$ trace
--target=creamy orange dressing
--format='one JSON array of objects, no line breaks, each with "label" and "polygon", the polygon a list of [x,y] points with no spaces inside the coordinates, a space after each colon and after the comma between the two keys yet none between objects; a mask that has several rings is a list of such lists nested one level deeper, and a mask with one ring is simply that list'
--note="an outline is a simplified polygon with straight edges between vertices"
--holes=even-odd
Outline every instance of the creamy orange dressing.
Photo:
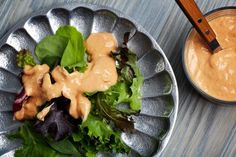
[{"label": "creamy orange dressing", "polygon": [[42,120],[40,121],[44,121],[45,116],[48,114],[52,106],[51,104],[50,106],[48,106],[44,108],[42,108],[44,109],[37,114],[37,119]]},{"label": "creamy orange dressing", "polygon": [[210,22],[210,26],[211,25],[223,50],[217,53],[213,54],[211,53],[202,39],[194,30],[191,37],[187,42],[185,54],[185,60],[187,69],[191,78],[195,83],[197,85],[205,92],[214,97],[223,100],[232,101],[236,101],[236,15],[226,16],[219,17],[211,21]]},{"label": "creamy orange dressing", "polygon": [[[37,113],[37,106],[41,105],[47,101],[58,97],[63,96],[71,100],[69,111],[72,117],[76,118],[81,118],[85,121],[91,109],[91,103],[88,98],[84,96],[83,92],[88,92],[105,91],[111,86],[116,84],[118,77],[116,69],[115,61],[110,55],[111,52],[116,50],[118,45],[116,40],[112,34],[103,32],[105,33],[97,33],[91,34],[87,40],[86,39],[85,45],[89,55],[91,56],[91,61],[88,65],[87,70],[83,73],[76,71],[70,74],[63,68],[58,66],[50,73],[55,81],[55,83],[51,82],[49,71],[49,67],[46,65],[38,65],[34,67],[30,67],[30,69],[36,69],[39,67],[46,67],[47,71],[42,73],[43,72],[39,71],[40,75],[36,72],[26,79],[23,82],[25,90],[29,90],[36,93],[37,97],[34,97],[34,95],[29,95],[33,98],[39,100],[40,104],[38,102],[29,104],[28,100],[23,106],[21,110],[15,113],[15,118],[18,120],[29,118],[33,118]],[[28,116],[28,110],[25,109],[25,106],[29,106],[30,110],[35,111]],[[27,65],[24,70],[23,78],[26,76],[29,68]],[[45,115],[44,113],[39,113],[40,119],[43,119]],[[38,89],[37,91],[34,89]]]},{"label": "creamy orange dressing", "polygon": [[33,67],[29,66],[25,66],[24,70],[24,74],[22,77],[22,83],[24,84],[24,88],[27,96],[31,96],[30,97],[27,101],[28,102],[24,102],[20,111],[16,112],[15,115],[14,115],[17,120],[28,119],[33,118],[37,113],[37,107],[41,105],[48,99],[42,94],[40,93],[43,93],[43,89],[41,87],[42,81],[45,74],[49,72],[49,68],[48,66],[44,64],[45,65],[37,65]]}]

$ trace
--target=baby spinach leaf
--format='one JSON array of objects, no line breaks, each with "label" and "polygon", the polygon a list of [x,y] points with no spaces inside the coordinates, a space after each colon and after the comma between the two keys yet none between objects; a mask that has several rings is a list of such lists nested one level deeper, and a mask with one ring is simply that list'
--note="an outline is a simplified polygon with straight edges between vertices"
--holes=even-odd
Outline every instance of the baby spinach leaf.
[{"label": "baby spinach leaf", "polygon": [[65,50],[64,51],[61,61],[61,66],[65,67],[74,68],[78,67],[82,67],[86,66],[85,53],[85,48],[82,34],[76,30],[76,28],[69,26],[63,26],[65,27],[61,27],[57,30],[56,35],[64,37],[68,39],[69,41]]},{"label": "baby spinach leaf", "polygon": [[85,66],[86,66],[86,60],[84,58],[84,52],[81,52],[77,50],[73,47],[72,42],[69,40],[68,44],[63,54],[61,61],[61,66],[65,67],[69,67],[67,68],[72,69],[77,67],[81,67],[81,68]]},{"label": "baby spinach leaf", "polygon": [[56,32],[56,35],[60,36],[65,37],[71,41],[72,45],[75,49],[76,50],[80,50],[81,52],[85,52],[85,48],[82,34],[78,31],[77,31],[75,27],[69,26],[62,26],[64,27],[60,27]]},{"label": "baby spinach leaf", "polygon": [[51,68],[55,64],[57,60],[60,60],[68,43],[68,39],[64,37],[55,35],[51,35],[46,37],[41,41],[39,43],[36,47],[35,51],[36,55],[41,63],[44,64],[44,63],[49,65]]},{"label": "baby spinach leaf", "polygon": [[71,155],[72,154],[76,155],[77,153],[77,155],[80,154],[73,144],[71,143],[69,139],[65,139],[60,141],[56,141],[51,139],[47,139],[47,143],[55,150],[63,154]]},{"label": "baby spinach leaf", "polygon": [[15,157],[32,157],[32,153],[34,157],[67,157],[73,155],[77,155],[75,156],[81,157],[81,155],[72,143],[72,142],[67,139],[60,141],[56,141],[58,142],[48,139],[50,138],[45,138],[40,134],[36,133],[33,129],[33,125],[29,121],[25,121],[18,131],[12,133],[7,137],[11,139],[20,138],[23,140],[23,146],[16,150],[15,155]]},{"label": "baby spinach leaf", "polygon": [[36,55],[41,63],[43,64],[47,64],[52,68],[57,64],[59,64],[64,67],[70,71],[74,69],[76,69],[80,71],[84,70],[87,64],[85,50],[85,48],[82,34],[76,30],[77,29],[71,26],[61,26],[57,31],[55,35],[48,36],[43,39],[36,47],[35,51]]}]

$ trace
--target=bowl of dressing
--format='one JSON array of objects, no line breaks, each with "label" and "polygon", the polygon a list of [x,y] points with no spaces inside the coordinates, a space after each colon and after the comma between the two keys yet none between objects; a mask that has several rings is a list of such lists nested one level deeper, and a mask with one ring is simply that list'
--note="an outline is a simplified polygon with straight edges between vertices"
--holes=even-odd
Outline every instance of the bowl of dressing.
[{"label": "bowl of dressing", "polygon": [[182,59],[184,70],[190,82],[196,90],[206,98],[211,101],[222,104],[236,104],[236,7],[224,7],[212,11],[206,14],[206,18],[212,28],[216,34],[218,40],[223,50],[216,53],[212,53],[207,46],[204,41],[193,27],[187,35],[183,49]]}]

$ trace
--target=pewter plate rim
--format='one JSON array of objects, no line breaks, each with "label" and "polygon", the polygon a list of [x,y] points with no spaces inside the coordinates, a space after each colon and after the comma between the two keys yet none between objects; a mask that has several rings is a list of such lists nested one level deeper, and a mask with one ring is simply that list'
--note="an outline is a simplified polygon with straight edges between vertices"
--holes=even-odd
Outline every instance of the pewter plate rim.
[{"label": "pewter plate rim", "polygon": [[170,116],[169,115],[170,126],[169,130],[168,130],[166,135],[162,141],[156,152],[153,156],[157,157],[161,156],[161,154],[167,145],[169,141],[171,136],[177,119],[177,115],[179,102],[179,96],[177,82],[174,73],[170,64],[165,54],[154,38],[140,25],[132,18],[124,14],[117,10],[107,6],[97,5],[86,3],[82,3],[74,2],[76,3],[71,3],[67,4],[57,5],[54,7],[49,7],[45,9],[36,12],[24,17],[17,22],[6,34],[4,34],[0,41],[0,47],[2,47],[6,42],[9,36],[16,30],[22,26],[33,17],[35,16],[42,15],[47,15],[52,9],[63,8],[61,9],[66,9],[70,11],[78,7],[83,7],[93,10],[91,11],[103,10],[107,10],[113,13],[119,18],[123,18],[133,23],[136,28],[138,32],[144,33],[151,41],[153,45],[153,49],[159,51],[161,55],[164,59],[165,65],[165,69],[169,74],[172,80],[172,85],[173,83],[171,94],[173,98],[174,104],[173,110]]}]

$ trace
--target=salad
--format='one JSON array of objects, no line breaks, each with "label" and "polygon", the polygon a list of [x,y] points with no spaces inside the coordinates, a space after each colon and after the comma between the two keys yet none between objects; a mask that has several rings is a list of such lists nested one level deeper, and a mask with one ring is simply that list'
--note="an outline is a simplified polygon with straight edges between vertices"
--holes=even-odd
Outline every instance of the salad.
[{"label": "salad", "polygon": [[54,157],[79,156],[95,157],[99,152],[115,154],[118,153],[129,154],[130,149],[121,139],[121,132],[131,132],[134,128],[134,122],[131,115],[138,114],[141,108],[140,90],[143,82],[143,77],[136,63],[137,59],[136,55],[127,48],[127,44],[129,37],[129,33],[125,33],[123,45],[119,48],[115,38],[112,34],[107,32],[93,33],[85,40],[83,36],[77,29],[71,26],[61,26],[54,35],[47,36],[37,44],[34,54],[28,50],[21,50],[17,55],[17,65],[23,69],[23,71],[20,77],[22,82],[23,89],[16,97],[13,105],[14,119],[23,122],[19,129],[9,134],[9,139],[21,138],[24,145],[15,151],[15,157]]}]

